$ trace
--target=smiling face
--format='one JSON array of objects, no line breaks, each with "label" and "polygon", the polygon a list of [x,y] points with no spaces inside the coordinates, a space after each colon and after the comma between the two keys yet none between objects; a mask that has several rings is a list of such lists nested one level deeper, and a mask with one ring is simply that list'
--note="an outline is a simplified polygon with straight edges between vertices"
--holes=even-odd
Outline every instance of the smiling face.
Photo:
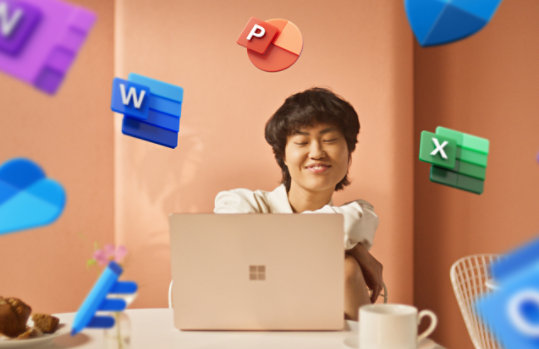
[{"label": "smiling face", "polygon": [[347,174],[349,162],[349,153],[344,135],[338,128],[330,124],[324,123],[319,123],[312,126],[308,126],[302,127],[287,138],[284,160],[291,177],[291,191],[295,185],[310,192],[334,191],[335,187]]}]

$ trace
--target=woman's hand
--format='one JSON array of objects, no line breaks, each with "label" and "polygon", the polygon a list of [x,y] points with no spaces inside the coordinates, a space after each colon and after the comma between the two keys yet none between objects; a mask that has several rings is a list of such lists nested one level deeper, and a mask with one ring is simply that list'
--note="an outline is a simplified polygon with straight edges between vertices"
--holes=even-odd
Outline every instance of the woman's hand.
[{"label": "woman's hand", "polygon": [[374,303],[382,291],[384,286],[382,273],[383,265],[370,254],[366,247],[359,243],[355,247],[347,251],[352,256],[356,259],[358,263],[361,268],[365,281],[367,285],[372,291],[371,298],[371,302]]}]

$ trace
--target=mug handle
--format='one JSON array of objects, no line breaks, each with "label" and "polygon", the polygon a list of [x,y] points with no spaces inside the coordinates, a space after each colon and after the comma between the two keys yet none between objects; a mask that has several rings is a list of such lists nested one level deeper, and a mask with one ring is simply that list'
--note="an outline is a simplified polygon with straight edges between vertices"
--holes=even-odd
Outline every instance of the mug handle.
[{"label": "mug handle", "polygon": [[430,326],[422,333],[418,336],[417,341],[418,343],[425,338],[426,338],[433,332],[437,325],[438,320],[436,314],[429,310],[423,310],[419,312],[418,317],[418,326],[421,322],[422,318],[426,316],[430,317],[431,321],[430,322]]}]

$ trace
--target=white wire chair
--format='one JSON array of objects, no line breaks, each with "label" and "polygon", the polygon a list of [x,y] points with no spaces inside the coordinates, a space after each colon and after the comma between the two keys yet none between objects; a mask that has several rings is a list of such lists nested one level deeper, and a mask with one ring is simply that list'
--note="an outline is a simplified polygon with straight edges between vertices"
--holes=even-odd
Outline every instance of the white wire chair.
[{"label": "white wire chair", "polygon": [[498,344],[485,325],[476,315],[473,307],[475,299],[479,296],[483,294],[491,291],[487,285],[489,274],[488,268],[489,264],[499,258],[496,254],[478,254],[461,258],[451,265],[450,276],[454,292],[469,335],[476,349],[502,349],[502,347]]}]

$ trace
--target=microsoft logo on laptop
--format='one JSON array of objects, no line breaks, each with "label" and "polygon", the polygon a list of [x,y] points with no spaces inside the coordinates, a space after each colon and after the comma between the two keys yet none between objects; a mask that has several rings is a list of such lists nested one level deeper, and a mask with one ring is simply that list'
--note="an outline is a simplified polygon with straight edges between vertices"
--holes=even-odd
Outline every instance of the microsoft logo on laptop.
[{"label": "microsoft logo on laptop", "polygon": [[443,184],[478,194],[483,192],[489,148],[489,140],[443,127],[436,127],[436,133],[422,131],[421,135],[419,160],[432,164],[430,174],[430,180],[433,182]]},{"label": "microsoft logo on laptop", "polygon": [[250,265],[249,268],[249,279],[252,280],[265,280],[266,276],[266,267],[263,265]]}]

